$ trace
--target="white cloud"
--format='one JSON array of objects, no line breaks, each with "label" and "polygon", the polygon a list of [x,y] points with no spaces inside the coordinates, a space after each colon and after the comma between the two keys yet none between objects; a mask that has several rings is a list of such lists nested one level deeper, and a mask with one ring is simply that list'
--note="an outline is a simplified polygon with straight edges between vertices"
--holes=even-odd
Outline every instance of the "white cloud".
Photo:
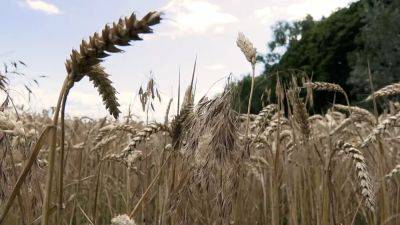
[{"label": "white cloud", "polygon": [[217,70],[221,70],[226,68],[226,66],[222,64],[211,64],[213,65],[209,65],[205,66],[205,69],[213,71]]},{"label": "white cloud", "polygon": [[[78,87],[71,91],[68,97],[66,112],[67,116],[87,116],[93,118],[101,118],[107,116],[111,117],[105,108],[100,97],[95,88],[89,88],[89,91],[80,89],[82,88]],[[58,91],[55,89],[47,89],[36,87],[32,87],[33,94],[29,100],[25,89],[23,85],[17,85],[12,93],[11,93],[15,102],[19,105],[24,105],[26,110],[30,112],[40,112],[44,109],[48,110],[56,104]],[[119,104],[121,104],[120,109],[121,110],[120,119],[127,115],[129,106],[131,106],[131,112],[135,118],[142,121],[146,121],[146,112],[143,112],[139,98],[133,95],[132,91],[125,90],[117,94]],[[155,101],[154,103],[155,111],[149,110],[149,120],[163,121],[165,114],[168,102],[171,96],[161,93],[162,102]],[[174,101],[171,106],[172,109],[177,108]],[[0,105],[4,100],[3,96],[0,95]],[[171,110],[170,117],[173,114]]]},{"label": "white cloud", "polygon": [[199,35],[209,33],[207,32],[217,33],[221,33],[223,30],[222,24],[223,25],[231,24],[239,20],[231,14],[222,11],[218,5],[208,2],[204,0],[173,0],[163,8],[167,16],[170,20],[172,25],[174,28],[174,32],[169,32],[170,36],[192,35],[195,34]]},{"label": "white cloud", "polygon": [[279,4],[272,6],[267,6],[263,8],[256,10],[254,13],[255,18],[259,19],[264,24],[268,23],[272,23],[278,20],[298,20],[304,18],[308,13],[315,18],[313,19],[319,19],[324,16],[328,16],[335,10],[341,7],[345,7],[350,3],[356,0],[328,0],[324,1],[318,0],[306,0],[301,2],[294,2],[290,4],[285,5]]},{"label": "white cloud", "polygon": [[60,14],[61,12],[59,8],[55,5],[41,0],[25,0],[24,5],[25,5],[31,9],[44,12],[47,14],[52,15]]}]

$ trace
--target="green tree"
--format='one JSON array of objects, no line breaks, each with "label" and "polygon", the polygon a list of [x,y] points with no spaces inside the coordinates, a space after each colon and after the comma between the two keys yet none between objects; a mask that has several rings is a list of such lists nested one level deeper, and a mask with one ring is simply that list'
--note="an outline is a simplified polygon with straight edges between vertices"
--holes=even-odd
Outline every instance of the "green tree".
[{"label": "green tree", "polygon": [[360,42],[364,48],[353,55],[353,66],[348,83],[354,88],[350,91],[361,99],[370,93],[368,73],[368,61],[369,61],[375,88],[379,88],[394,82],[398,82],[400,75],[400,1],[396,0],[370,0],[364,2],[365,12],[363,18],[366,24],[362,29]]},{"label": "green tree", "polygon": [[[273,101],[277,75],[278,73],[284,86],[292,75],[299,75],[307,74],[313,77],[313,81],[323,81],[336,83],[340,85],[348,92],[352,89],[352,85],[347,82],[352,70],[352,66],[350,58],[363,47],[361,36],[361,30],[365,25],[365,21],[363,17],[365,9],[361,2],[357,2],[352,4],[347,8],[340,9],[328,17],[324,18],[319,21],[314,21],[309,15],[303,20],[294,23],[284,22],[279,22],[273,28],[273,41],[268,44],[270,53],[263,57],[259,57],[259,61],[265,63],[265,71],[256,80],[255,96],[253,105],[258,106],[263,105],[256,102],[262,100],[263,93],[267,90],[271,93],[271,98]],[[318,93],[316,97],[320,100],[315,104],[315,110],[319,111],[327,106],[327,102],[332,101],[333,97],[333,93]],[[247,91],[244,84],[241,96],[247,98]],[[246,77],[244,80],[237,83],[240,85],[245,83]],[[344,101],[344,99],[338,96],[337,101]],[[252,112],[256,112],[261,108],[254,108]],[[354,96],[349,97],[354,100]]]}]

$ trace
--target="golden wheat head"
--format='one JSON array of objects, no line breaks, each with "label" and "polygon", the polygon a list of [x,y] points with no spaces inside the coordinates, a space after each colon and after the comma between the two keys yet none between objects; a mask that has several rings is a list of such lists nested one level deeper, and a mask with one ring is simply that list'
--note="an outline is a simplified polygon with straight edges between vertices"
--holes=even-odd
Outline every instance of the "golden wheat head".
[{"label": "golden wheat head", "polygon": [[237,45],[243,53],[248,61],[253,65],[256,63],[256,54],[257,52],[250,40],[248,38],[247,39],[243,33],[239,33],[236,41]]},{"label": "golden wheat head", "polygon": [[95,34],[89,37],[89,41],[83,40],[80,46],[79,51],[73,50],[69,58],[66,62],[66,69],[69,75],[74,82],[79,82],[86,74],[92,82],[93,81],[103,99],[103,101],[110,114],[117,118],[120,112],[118,108],[119,105],[116,96],[116,92],[103,68],[99,66],[105,57],[109,56],[109,53],[117,53],[123,51],[116,46],[129,46],[131,41],[137,41],[142,40],[139,35],[141,34],[152,33],[151,25],[152,26],[159,23],[161,19],[160,12],[150,12],[139,21],[134,13],[130,17],[122,18],[111,26],[106,25],[99,35],[97,32]]},{"label": "golden wheat head", "polygon": [[397,95],[400,94],[400,83],[396,83],[384,87],[379,90],[374,92],[374,93],[367,97],[365,101],[369,101],[373,99],[374,98],[384,97]]}]

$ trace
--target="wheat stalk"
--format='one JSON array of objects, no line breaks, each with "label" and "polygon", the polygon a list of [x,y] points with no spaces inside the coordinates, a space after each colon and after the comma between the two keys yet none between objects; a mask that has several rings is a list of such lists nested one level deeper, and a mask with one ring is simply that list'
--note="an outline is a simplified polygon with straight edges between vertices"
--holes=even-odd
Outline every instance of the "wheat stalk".
[{"label": "wheat stalk", "polygon": [[[86,74],[93,81],[94,85],[98,87],[98,91],[102,97],[106,107],[115,118],[118,118],[120,112],[118,108],[119,104],[116,96],[116,92],[103,68],[99,65],[103,58],[108,56],[108,53],[122,52],[116,46],[125,46],[129,45],[130,41],[141,40],[138,34],[149,33],[153,32],[150,27],[160,22],[161,18],[159,12],[151,12],[138,21],[134,13],[128,18],[120,19],[118,23],[113,23],[112,27],[106,25],[101,34],[96,33],[89,38],[89,42],[83,40],[81,45],[79,51],[73,50],[69,58],[65,64],[68,75],[64,81],[56,106],[52,125],[57,126],[58,122],[58,117],[61,109],[61,143],[64,143],[64,124],[65,108],[68,95],[75,82],[79,82]],[[42,212],[43,216],[42,225],[47,225],[49,218],[49,207],[51,199],[51,194],[55,160],[55,153],[57,138],[57,134],[55,129],[52,137],[49,158],[49,163],[47,180]],[[62,194],[64,165],[64,144],[61,145],[59,192],[59,196],[57,216],[57,222],[61,224],[62,216]]]},{"label": "wheat stalk", "polygon": [[245,56],[248,61],[250,62],[252,70],[252,75],[250,91],[247,108],[247,117],[245,135],[247,138],[245,144],[245,150],[249,155],[249,150],[250,142],[249,137],[248,139],[250,128],[250,114],[253,96],[255,81],[255,74],[256,56],[257,52],[250,40],[245,37],[243,33],[239,33],[237,39],[236,43],[237,45]]}]

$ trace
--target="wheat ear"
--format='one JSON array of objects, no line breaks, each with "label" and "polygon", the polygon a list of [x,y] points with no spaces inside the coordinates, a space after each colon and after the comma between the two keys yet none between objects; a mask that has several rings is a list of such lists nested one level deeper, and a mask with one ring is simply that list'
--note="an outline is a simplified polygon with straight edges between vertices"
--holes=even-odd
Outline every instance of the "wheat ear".
[{"label": "wheat ear", "polygon": [[129,215],[124,214],[123,215],[119,215],[111,219],[111,225],[136,225],[135,221],[128,216]]},{"label": "wheat ear", "polygon": [[313,90],[322,91],[328,91],[337,92],[341,93],[346,96],[347,95],[343,88],[340,85],[332,83],[324,82],[307,82],[303,84],[307,87],[311,87]]},{"label": "wheat ear", "polygon": [[375,98],[391,96],[400,94],[400,83],[396,83],[384,87],[377,91],[376,91],[365,99],[365,101],[369,101],[373,99],[375,96]]},{"label": "wheat ear", "polygon": [[307,82],[303,84],[305,87],[310,88],[317,91],[325,91],[338,92],[344,95],[347,104],[350,105],[348,97],[346,93],[342,87],[340,85],[332,83],[324,82]]},{"label": "wheat ear", "polygon": [[292,96],[293,106],[293,115],[295,120],[299,126],[302,133],[307,140],[309,138],[311,133],[311,129],[308,121],[308,117],[309,117],[306,106],[302,100],[295,94]]},{"label": "wheat ear", "polygon": [[97,151],[101,149],[118,138],[118,136],[117,135],[113,135],[111,136],[110,136],[106,138],[101,139],[100,142],[99,142],[89,151],[92,152]]},{"label": "wheat ear", "polygon": [[343,120],[339,125],[335,127],[335,129],[330,132],[330,135],[334,135],[337,134],[343,130],[350,125],[363,120],[363,117],[359,115],[355,114],[353,114],[353,115]]},{"label": "wheat ear", "polygon": [[236,43],[237,45],[243,53],[248,61],[253,65],[256,63],[256,55],[257,51],[254,47],[251,41],[247,38],[246,38],[244,34],[240,32],[238,35]]},{"label": "wheat ear", "polygon": [[369,111],[365,109],[355,106],[348,106],[339,104],[335,104],[334,103],[333,108],[336,109],[343,111],[350,111],[351,113],[360,115],[367,118],[369,122],[373,123],[374,125],[376,120],[374,115]]},{"label": "wheat ear", "polygon": [[168,131],[168,130],[163,124],[155,123],[151,123],[143,128],[143,129],[139,131],[133,136],[131,141],[130,142],[127,147],[125,147],[121,153],[119,155],[120,158],[125,158],[129,156],[134,150],[137,146],[139,144],[148,138],[152,135],[157,133],[160,131]]},{"label": "wheat ear", "polygon": [[367,169],[367,165],[364,157],[361,151],[356,148],[352,145],[348,143],[344,143],[343,141],[338,141],[337,146],[340,150],[344,152],[346,156],[348,156],[352,159],[355,166],[355,168],[360,185],[362,195],[365,200],[366,205],[370,210],[374,211],[375,203],[375,197],[373,189],[373,186],[370,175]]},{"label": "wheat ear", "polygon": [[66,69],[68,73],[75,82],[80,81],[86,74],[94,82],[103,98],[106,108],[109,110],[110,114],[117,118],[120,112],[118,108],[119,105],[117,101],[115,89],[111,87],[111,82],[107,79],[108,75],[104,72],[103,68],[98,66],[101,61],[111,53],[117,53],[123,51],[116,46],[126,46],[130,45],[130,41],[134,41],[143,40],[138,36],[141,34],[152,33],[152,29],[150,27],[160,22],[161,18],[159,12],[150,12],[140,20],[137,19],[135,14],[132,15],[119,20],[118,23],[113,23],[113,26],[106,25],[100,34],[96,33],[92,36],[89,37],[89,41],[83,40],[80,46],[79,51],[73,50],[70,57],[66,62]]},{"label": "wheat ear", "polygon": [[278,110],[278,105],[274,104],[270,104],[263,108],[255,118],[253,125],[255,127],[259,129],[263,129],[268,125],[272,118]]},{"label": "wheat ear", "polygon": [[399,174],[400,172],[400,163],[398,166],[397,164],[393,170],[391,170],[391,172],[386,175],[385,178],[389,179]]},{"label": "wheat ear", "polygon": [[375,140],[378,136],[382,135],[385,131],[391,127],[395,126],[398,119],[399,121],[400,117],[400,112],[398,112],[398,113],[387,118],[377,125],[373,130],[363,142],[361,145],[362,148],[366,147],[369,144]]},{"label": "wheat ear", "polygon": [[110,134],[114,132],[115,131],[124,131],[129,133],[133,135],[137,133],[137,129],[130,125],[124,124],[120,124],[116,125],[112,124],[101,128],[95,139],[96,142],[100,142],[107,134]]}]

